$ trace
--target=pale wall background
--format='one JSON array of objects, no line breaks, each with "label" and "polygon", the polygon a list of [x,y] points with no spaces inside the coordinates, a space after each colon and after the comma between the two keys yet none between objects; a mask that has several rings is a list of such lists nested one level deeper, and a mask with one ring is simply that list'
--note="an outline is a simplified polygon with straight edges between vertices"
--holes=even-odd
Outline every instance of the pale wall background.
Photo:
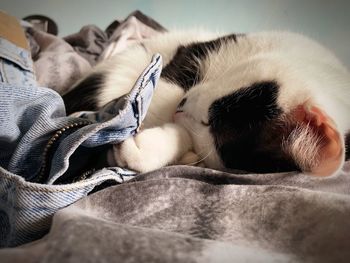
[{"label": "pale wall background", "polygon": [[138,0],[121,1],[115,0],[101,0],[97,1],[89,0],[0,0],[0,8],[20,18],[30,14],[44,14],[52,18],[57,22],[61,37],[76,32],[85,24],[95,24],[103,29],[114,19],[121,19],[125,17],[131,12],[137,9],[152,17],[167,28],[187,28],[195,26],[199,26],[211,29],[232,32],[247,32],[276,29],[286,29],[306,34],[318,40],[330,48],[350,67],[350,1],[342,0],[243,0],[215,0],[190,1],[180,0],[169,1],[163,0],[144,1]]}]

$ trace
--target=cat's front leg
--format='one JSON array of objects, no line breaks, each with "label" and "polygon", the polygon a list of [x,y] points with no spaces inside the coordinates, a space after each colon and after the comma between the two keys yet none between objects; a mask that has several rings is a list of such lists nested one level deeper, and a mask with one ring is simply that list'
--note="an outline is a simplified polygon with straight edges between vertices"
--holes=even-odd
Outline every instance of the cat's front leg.
[{"label": "cat's front leg", "polygon": [[[140,172],[148,172],[165,166],[169,164],[174,164],[186,153],[192,149],[192,141],[190,136],[184,128],[174,123],[168,123],[161,126],[144,130],[134,136],[129,138],[120,144],[113,146],[112,156],[113,160],[109,162],[111,166],[114,160],[117,166],[123,167]],[[111,160],[111,155],[109,159]]]}]

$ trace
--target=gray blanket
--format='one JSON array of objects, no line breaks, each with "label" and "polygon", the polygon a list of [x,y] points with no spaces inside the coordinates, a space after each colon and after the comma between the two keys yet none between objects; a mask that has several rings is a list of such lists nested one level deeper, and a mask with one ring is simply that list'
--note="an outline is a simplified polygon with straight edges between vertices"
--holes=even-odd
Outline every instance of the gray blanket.
[{"label": "gray blanket", "polygon": [[97,192],[56,213],[49,234],[39,241],[16,248],[0,250],[1,262],[241,262],[350,262],[350,161],[342,172],[332,177],[318,178],[296,173],[266,174],[232,174],[196,167],[174,166],[138,176],[132,181]]}]

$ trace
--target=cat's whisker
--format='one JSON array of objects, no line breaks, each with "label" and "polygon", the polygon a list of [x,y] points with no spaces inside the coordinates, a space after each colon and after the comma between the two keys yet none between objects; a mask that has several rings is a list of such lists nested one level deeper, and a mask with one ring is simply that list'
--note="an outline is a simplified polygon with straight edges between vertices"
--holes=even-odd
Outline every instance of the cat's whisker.
[{"label": "cat's whisker", "polygon": [[[206,155],[197,161],[185,164],[186,165],[194,165],[198,164],[202,162],[206,159],[212,154],[213,150],[212,148]],[[201,153],[197,154],[200,155],[200,154]]]},{"label": "cat's whisker", "polygon": [[205,83],[208,79],[209,71],[206,71],[204,76],[202,78],[202,82],[204,82]]},{"label": "cat's whisker", "polygon": [[[225,74],[231,70],[235,65],[233,64],[229,66],[218,75],[218,76],[214,79],[219,80],[225,76]],[[214,63],[214,61],[210,61],[209,66],[208,64],[208,68],[218,68],[218,67],[217,63]],[[221,58],[217,60],[221,61],[219,60],[223,59],[224,61],[224,58]],[[209,70],[207,70],[207,73],[211,71]]]},{"label": "cat's whisker", "polygon": [[207,62],[207,66],[208,70],[205,71],[205,74],[202,78],[202,82],[206,83],[204,82],[208,81],[208,76],[210,72],[209,68],[212,68],[213,66],[213,62],[214,61],[210,60]]},{"label": "cat's whisker", "polygon": [[[205,135],[203,134],[199,134],[189,125],[186,124],[188,123],[182,123],[182,125],[194,135],[200,138],[204,138],[203,137],[205,138]],[[209,143],[208,144],[209,146]]]}]

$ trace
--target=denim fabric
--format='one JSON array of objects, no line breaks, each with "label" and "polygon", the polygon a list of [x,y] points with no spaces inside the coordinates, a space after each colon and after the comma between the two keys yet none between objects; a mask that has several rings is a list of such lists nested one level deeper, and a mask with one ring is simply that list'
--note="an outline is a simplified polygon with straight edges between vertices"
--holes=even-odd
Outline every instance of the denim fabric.
[{"label": "denim fabric", "polygon": [[[73,166],[79,166],[79,162],[69,162],[72,155],[80,149],[85,149],[85,155],[78,157],[83,159],[97,147],[108,144],[120,142],[136,132],[145,116],[161,71],[161,57],[156,55],[139,78],[131,92],[122,98],[111,102],[98,112],[85,112],[75,116],[66,116],[63,102],[60,96],[55,91],[42,87],[38,87],[36,83],[29,52],[13,45],[9,41],[0,38],[0,167],[0,247],[15,246],[34,240],[42,236],[48,230],[52,215],[58,210],[82,198],[103,182],[112,180],[119,183],[134,177],[135,173],[116,167],[107,167],[90,174],[86,179],[84,175],[74,182],[67,184],[58,184],[60,178]],[[89,124],[82,127],[71,129],[58,140],[52,151],[48,173],[39,183],[35,182],[42,166],[45,146],[56,131],[83,120],[90,120]]]}]

